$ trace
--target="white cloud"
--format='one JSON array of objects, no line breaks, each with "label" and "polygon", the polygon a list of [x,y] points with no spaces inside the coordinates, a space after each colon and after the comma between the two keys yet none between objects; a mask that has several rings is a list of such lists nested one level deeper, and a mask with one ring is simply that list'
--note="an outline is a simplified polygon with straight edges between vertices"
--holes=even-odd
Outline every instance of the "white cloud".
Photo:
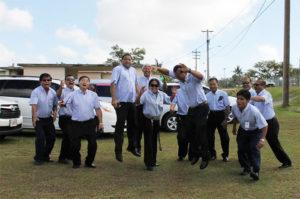
[{"label": "white cloud", "polygon": [[95,48],[90,48],[88,52],[84,55],[83,56],[84,60],[88,63],[96,64],[103,63],[106,61],[107,55],[108,55],[106,51],[98,47],[93,47]]},{"label": "white cloud", "polygon": [[76,59],[78,57],[78,53],[70,48],[65,46],[58,46],[56,49],[57,52],[61,55],[63,60],[66,59]]},{"label": "white cloud", "polygon": [[0,65],[8,65],[12,64],[15,60],[15,53],[7,48],[6,46],[0,43]]},{"label": "white cloud", "polygon": [[94,45],[95,41],[93,41],[93,40],[88,33],[81,29],[75,26],[67,28],[59,28],[55,33],[57,37],[61,39],[69,42],[76,45],[84,47],[88,47],[92,45]]},{"label": "white cloud", "polygon": [[280,61],[282,56],[281,57],[277,48],[272,46],[273,45],[263,44],[263,45],[259,45],[257,48],[258,52],[258,55],[261,60],[273,60]]},{"label": "white cloud", "polygon": [[33,26],[33,18],[29,11],[23,10],[16,8],[11,9],[7,7],[5,3],[1,1],[0,2],[0,30],[13,30],[18,29],[27,30],[31,30]]},{"label": "white cloud", "polygon": [[[196,40],[200,43],[199,38],[205,38],[201,30],[209,28],[216,31],[222,27],[235,16],[240,16],[238,22],[241,23],[257,3],[257,0],[216,0],[212,1],[206,0],[191,0],[187,1],[177,0],[153,0],[149,1],[131,0],[124,1],[122,0],[98,0],[98,14],[95,22],[96,22],[100,38],[109,45],[118,44],[124,48],[143,47],[147,50],[146,59],[147,62],[153,62],[154,58],[158,58],[168,63],[172,63],[170,58],[181,56],[187,52],[187,47],[187,43],[191,43]],[[192,56],[190,55],[190,61]]]}]

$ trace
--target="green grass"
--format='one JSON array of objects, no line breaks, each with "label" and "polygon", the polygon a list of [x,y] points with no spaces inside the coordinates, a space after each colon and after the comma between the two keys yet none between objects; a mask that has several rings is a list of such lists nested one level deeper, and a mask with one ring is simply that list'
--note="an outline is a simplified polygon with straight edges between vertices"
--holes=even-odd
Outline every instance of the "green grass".
[{"label": "green grass", "polygon": [[[291,103],[291,107],[283,109],[277,106],[276,111],[281,126],[280,137],[282,145],[293,161],[293,167],[283,170],[278,169],[279,163],[267,144],[262,150],[261,180],[254,183],[248,176],[242,177],[238,175],[240,171],[236,153],[237,149],[235,138],[230,132],[230,162],[225,163],[220,160],[210,162],[208,168],[200,171],[198,166],[191,166],[188,161],[176,162],[177,152],[176,134],[170,133],[161,133],[161,139],[164,151],[158,153],[158,162],[162,165],[152,172],[144,171],[143,158],[136,158],[124,151],[124,163],[119,163],[114,158],[114,146],[112,137],[98,140],[98,151],[96,157],[96,169],[81,168],[77,170],[72,169],[70,165],[62,165],[55,163],[51,163],[40,166],[34,166],[32,160],[34,152],[34,137],[25,136],[9,137],[0,142],[0,193],[1,199],[10,198],[152,198],[265,198],[300,198],[300,143],[299,131],[300,127],[300,114],[296,111],[300,104],[299,94]],[[61,139],[58,137],[51,157],[56,160],[58,156]],[[86,151],[86,141],[82,141],[82,156],[85,157]],[[221,153],[219,139],[216,135],[216,146],[219,155]],[[228,130],[231,132],[231,125]]]}]

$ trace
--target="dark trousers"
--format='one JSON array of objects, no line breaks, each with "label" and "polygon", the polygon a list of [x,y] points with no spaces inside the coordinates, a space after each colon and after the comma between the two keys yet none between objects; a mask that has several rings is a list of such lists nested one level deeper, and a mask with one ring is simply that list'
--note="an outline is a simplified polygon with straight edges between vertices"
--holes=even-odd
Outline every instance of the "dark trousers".
[{"label": "dark trousers", "polygon": [[125,121],[127,121],[127,129],[128,145],[128,149],[131,150],[135,148],[136,146],[136,140],[135,142],[136,136],[136,132],[137,128],[136,121],[136,108],[134,103],[125,102],[121,102],[119,107],[114,110],[116,110],[117,118],[115,132],[114,136],[115,146],[115,153],[119,154],[122,153],[122,149],[124,137],[124,133]]},{"label": "dark trousers", "polygon": [[252,166],[253,168],[253,172],[259,172],[260,168],[261,157],[260,156],[260,151],[257,147],[257,143],[258,144],[262,134],[261,130],[245,131],[244,129],[240,128],[239,128],[237,137],[238,151],[239,151],[238,155],[239,161],[242,167],[247,170],[250,171]]},{"label": "dark trousers", "polygon": [[273,118],[267,121],[268,125],[268,129],[266,137],[266,139],[268,142],[274,154],[278,160],[278,161],[282,163],[291,164],[291,160],[282,147],[278,138],[279,130],[279,123],[276,117]]},{"label": "dark trousers", "polygon": [[229,142],[230,140],[228,135],[227,128],[222,125],[222,123],[225,119],[225,112],[223,111],[210,111],[207,122],[207,129],[208,133],[209,147],[210,155],[212,156],[216,156],[215,143],[215,130],[217,129],[220,136],[221,144],[224,156],[228,157],[229,153]]},{"label": "dark trousers", "polygon": [[189,157],[191,157],[191,149],[189,146],[190,140],[187,133],[187,116],[185,115],[179,115],[177,114],[177,134],[178,152],[178,157],[184,158],[185,156],[186,158],[187,153],[189,153]]},{"label": "dark trousers", "polygon": [[156,164],[157,150],[157,137],[159,133],[160,126],[159,124],[159,120],[152,120],[145,117],[144,118],[144,162],[146,166],[153,166]]},{"label": "dark trousers", "polygon": [[208,161],[209,159],[209,155],[207,129],[207,118],[209,110],[207,103],[203,103],[194,108],[189,108],[188,113],[188,115],[187,130],[191,139],[191,155],[194,157],[199,157],[201,156],[204,161]]},{"label": "dark trousers", "polygon": [[59,120],[58,124],[62,131],[62,140],[60,153],[59,158],[59,160],[71,159],[71,155],[70,138],[69,136],[71,132],[71,116],[59,116]]},{"label": "dark trousers", "polygon": [[53,148],[55,141],[55,128],[53,123],[53,119],[54,118],[51,117],[47,118],[39,118],[39,119],[36,123],[35,130],[36,134],[36,138],[35,143],[36,154],[34,158],[36,161],[40,161],[49,160],[49,156]]},{"label": "dark trousers", "polygon": [[138,105],[140,106],[136,106],[136,111],[137,121],[136,142],[136,146],[140,151],[141,149],[141,142],[143,131],[144,120],[143,109],[143,105]]},{"label": "dark trousers", "polygon": [[84,121],[85,122],[72,121],[72,128],[71,126],[72,132],[70,133],[71,149],[73,164],[76,165],[80,165],[81,163],[81,156],[80,152],[81,144],[81,138],[86,138],[88,142],[88,150],[85,162],[85,164],[89,165],[93,163],[97,149],[96,134],[95,127],[96,129],[96,123],[94,119],[90,119],[92,120]]}]

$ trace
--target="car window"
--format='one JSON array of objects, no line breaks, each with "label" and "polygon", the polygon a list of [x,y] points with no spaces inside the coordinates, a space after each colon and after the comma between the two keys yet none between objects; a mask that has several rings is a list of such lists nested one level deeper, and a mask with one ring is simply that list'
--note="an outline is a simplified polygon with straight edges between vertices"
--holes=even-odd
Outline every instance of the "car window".
[{"label": "car window", "polygon": [[210,89],[206,87],[203,86],[203,89],[206,95],[208,92],[210,92]]},{"label": "car window", "polygon": [[16,97],[20,97],[29,98],[33,89],[40,85],[38,81],[26,80],[6,80],[6,82],[3,86],[3,87],[0,91],[0,96]]},{"label": "car window", "polygon": [[95,85],[96,87],[96,91],[98,95],[98,96],[103,97],[111,97],[110,89],[110,85],[102,85],[97,84]]}]

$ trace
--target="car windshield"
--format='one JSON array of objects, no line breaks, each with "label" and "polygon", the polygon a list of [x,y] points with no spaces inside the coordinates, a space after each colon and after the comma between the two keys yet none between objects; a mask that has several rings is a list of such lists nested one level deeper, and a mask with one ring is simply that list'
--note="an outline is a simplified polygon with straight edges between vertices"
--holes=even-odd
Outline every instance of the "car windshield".
[{"label": "car windshield", "polygon": [[110,89],[110,85],[108,84],[96,84],[95,87],[96,87],[96,91],[99,97],[111,97]]}]

